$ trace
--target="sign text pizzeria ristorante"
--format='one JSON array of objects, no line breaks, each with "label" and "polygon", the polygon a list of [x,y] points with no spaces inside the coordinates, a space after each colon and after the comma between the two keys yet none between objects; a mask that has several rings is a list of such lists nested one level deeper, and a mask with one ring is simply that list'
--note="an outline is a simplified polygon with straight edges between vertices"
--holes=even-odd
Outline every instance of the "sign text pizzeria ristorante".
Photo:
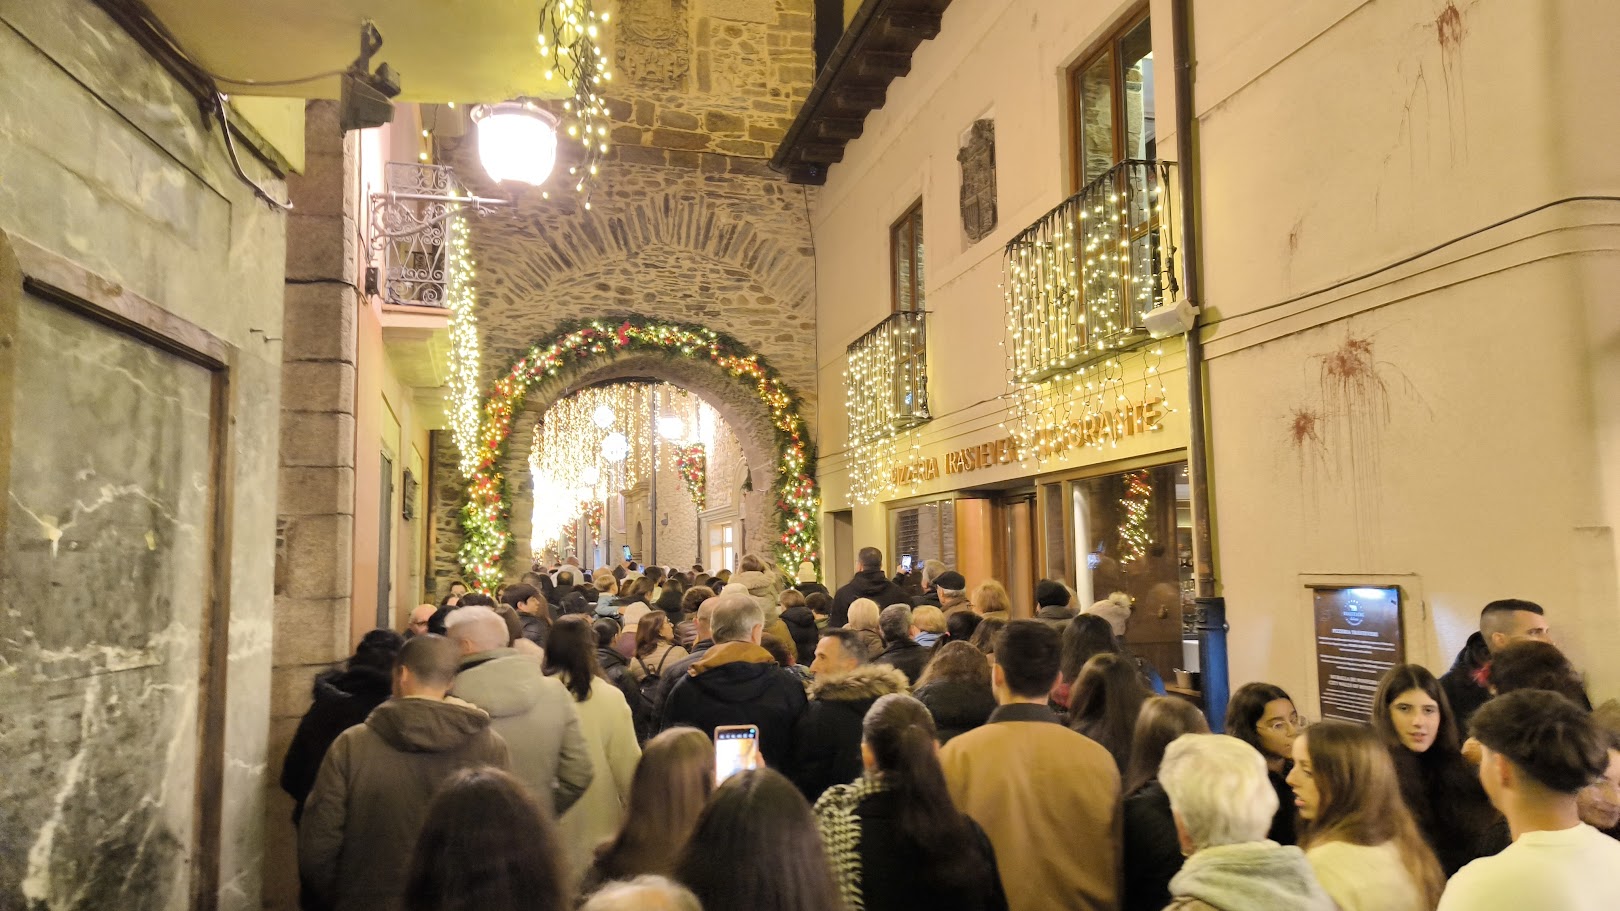
[{"label": "sign text pizzeria ristorante", "polygon": [[[1111,412],[1094,414],[1057,427],[1040,430],[1035,437],[1036,447],[1047,457],[1057,456],[1072,449],[1096,445],[1163,429],[1163,398],[1156,398],[1146,402]],[[1005,438],[947,452],[942,456],[924,457],[894,469],[893,482],[898,486],[933,480],[942,475],[957,475],[1019,461],[1019,448],[1015,437]]]}]

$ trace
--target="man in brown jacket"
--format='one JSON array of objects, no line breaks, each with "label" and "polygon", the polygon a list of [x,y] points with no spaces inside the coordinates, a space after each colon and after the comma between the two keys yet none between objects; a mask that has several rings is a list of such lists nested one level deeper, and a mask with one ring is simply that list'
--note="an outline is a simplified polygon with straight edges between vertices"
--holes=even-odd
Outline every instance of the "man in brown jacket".
[{"label": "man in brown jacket", "polygon": [[404,872],[430,802],[440,783],[459,768],[482,765],[509,768],[508,745],[490,728],[490,717],[483,710],[445,696],[456,674],[460,656],[456,643],[437,635],[420,635],[405,643],[393,671],[393,698],[375,709],[362,724],[350,728],[338,737],[326,755],[306,804],[299,832],[299,867],[306,894],[320,907],[341,911],[367,911],[394,906],[404,885]]},{"label": "man in brown jacket", "polygon": [[956,807],[977,821],[991,838],[1010,911],[1112,911],[1118,908],[1122,826],[1119,773],[1110,753],[1097,743],[1063,726],[1047,704],[1047,695],[1058,674],[1061,646],[1059,633],[1040,620],[1014,620],[1001,632],[994,656],[991,684],[999,706],[984,726],[952,738],[938,753]]}]

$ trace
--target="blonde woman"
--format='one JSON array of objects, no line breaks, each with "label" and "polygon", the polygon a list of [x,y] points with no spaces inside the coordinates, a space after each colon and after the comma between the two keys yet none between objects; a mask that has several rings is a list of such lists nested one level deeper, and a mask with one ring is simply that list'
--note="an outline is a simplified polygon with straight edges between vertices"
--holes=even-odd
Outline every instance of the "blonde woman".
[{"label": "blonde woman", "polygon": [[979,585],[973,592],[970,601],[973,610],[986,619],[995,619],[1010,620],[1011,601],[1008,592],[1000,582],[993,580],[987,580]]}]

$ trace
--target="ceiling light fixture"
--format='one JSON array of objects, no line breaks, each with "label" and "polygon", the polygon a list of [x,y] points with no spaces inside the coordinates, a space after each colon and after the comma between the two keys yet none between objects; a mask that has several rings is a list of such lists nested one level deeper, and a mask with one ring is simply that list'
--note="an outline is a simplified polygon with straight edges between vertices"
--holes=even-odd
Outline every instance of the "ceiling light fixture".
[{"label": "ceiling light fixture", "polygon": [[480,160],[489,177],[499,183],[508,180],[539,186],[549,177],[556,163],[558,117],[537,105],[522,100],[474,107],[471,117],[476,126]]}]

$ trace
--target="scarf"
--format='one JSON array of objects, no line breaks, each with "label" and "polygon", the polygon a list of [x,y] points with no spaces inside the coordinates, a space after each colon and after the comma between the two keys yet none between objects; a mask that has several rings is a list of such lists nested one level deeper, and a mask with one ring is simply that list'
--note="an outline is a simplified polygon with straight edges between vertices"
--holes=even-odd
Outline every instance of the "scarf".
[{"label": "scarf", "polygon": [[866,797],[887,790],[879,775],[866,775],[854,783],[835,786],[827,790],[817,802],[815,808],[824,846],[846,908],[850,911],[865,911],[861,882],[862,870],[860,846],[861,820],[855,811]]}]

